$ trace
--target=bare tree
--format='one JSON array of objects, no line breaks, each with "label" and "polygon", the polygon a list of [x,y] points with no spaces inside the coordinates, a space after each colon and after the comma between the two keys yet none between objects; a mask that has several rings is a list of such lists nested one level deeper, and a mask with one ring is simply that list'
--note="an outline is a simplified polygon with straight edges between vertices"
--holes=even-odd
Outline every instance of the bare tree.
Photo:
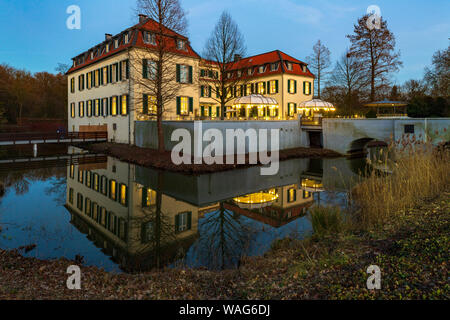
[{"label": "bare tree", "polygon": [[[141,14],[145,15],[149,18],[154,20],[157,24],[156,30],[152,30],[152,34],[155,38],[150,40],[151,45],[136,50],[130,51],[130,65],[135,74],[142,74],[142,77],[138,76],[134,78],[136,85],[141,88],[143,92],[154,98],[154,105],[156,105],[156,113],[149,113],[156,117],[158,137],[158,152],[165,152],[164,137],[162,123],[163,114],[166,110],[168,104],[174,101],[180,89],[181,85],[177,80],[177,73],[175,69],[176,62],[180,55],[176,50],[177,41],[180,40],[187,42],[187,38],[179,38],[186,33],[187,27],[187,22],[185,13],[180,4],[179,0],[137,0],[137,11]],[[144,104],[143,97],[135,97],[135,104]]]},{"label": "bare tree", "polygon": [[247,66],[244,60],[239,61],[244,55],[246,51],[243,35],[229,13],[223,12],[219,20],[205,45],[203,56],[207,60],[205,69],[210,76],[200,78],[201,85],[207,87],[209,92],[208,96],[220,103],[221,111],[221,119],[225,119],[226,108],[226,104],[236,97],[236,86],[245,86],[247,75]]},{"label": "bare tree", "polygon": [[307,57],[306,59],[309,64],[309,67],[313,70],[316,77],[317,87],[316,85],[317,91],[317,95],[320,100],[321,93],[321,84],[325,79],[328,73],[326,71],[331,65],[330,54],[331,56],[330,50],[326,46],[322,44],[321,40],[318,40],[316,44],[313,47],[313,54]]},{"label": "bare tree", "polygon": [[425,76],[424,78],[427,83],[430,90],[430,95],[435,96],[448,97],[450,94],[450,45],[447,49],[443,50],[439,50],[433,55],[432,64],[431,68],[427,67],[425,70]]},{"label": "bare tree", "polygon": [[350,49],[350,55],[360,60],[368,74],[368,78],[370,81],[370,99],[375,102],[377,90],[385,89],[389,84],[389,73],[398,71],[402,64],[400,60],[400,53],[395,51],[395,38],[392,32],[388,29],[387,22],[380,17],[380,28],[369,28],[367,22],[370,15],[366,15],[358,19],[357,25],[354,25],[354,34],[346,36],[350,39],[352,45]]},{"label": "bare tree", "polygon": [[402,90],[407,100],[410,101],[415,98],[417,97],[421,97],[425,96],[426,90],[426,89],[422,81],[412,79],[405,82],[402,87]]}]

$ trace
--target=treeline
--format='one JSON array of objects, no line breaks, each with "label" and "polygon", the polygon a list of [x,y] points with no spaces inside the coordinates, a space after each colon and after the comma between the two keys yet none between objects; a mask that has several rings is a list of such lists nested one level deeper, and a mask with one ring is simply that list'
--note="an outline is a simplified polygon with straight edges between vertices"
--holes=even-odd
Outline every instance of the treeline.
[{"label": "treeline", "polygon": [[56,75],[46,72],[40,72],[33,74],[27,71],[16,69],[3,63],[0,67],[0,123],[17,124],[21,118],[56,118],[67,119],[67,79],[65,73],[67,66],[59,64]]},{"label": "treeline", "polygon": [[408,102],[408,115],[412,117],[450,117],[449,100],[450,58],[450,47],[443,50],[439,50],[433,55],[431,67],[425,67],[423,79],[411,79],[402,84],[393,84],[392,75],[404,65],[400,59],[400,52],[396,50],[396,42],[394,34],[389,30],[387,22],[381,17],[379,26],[370,28],[367,15],[360,18],[354,26],[353,33],[346,36],[349,40],[349,47],[333,66],[330,50],[319,40],[313,48],[313,54],[307,58],[309,65],[316,77],[315,93],[317,97],[335,104],[338,114],[348,116],[356,114],[365,115],[371,110],[363,106],[365,103],[384,100]]}]

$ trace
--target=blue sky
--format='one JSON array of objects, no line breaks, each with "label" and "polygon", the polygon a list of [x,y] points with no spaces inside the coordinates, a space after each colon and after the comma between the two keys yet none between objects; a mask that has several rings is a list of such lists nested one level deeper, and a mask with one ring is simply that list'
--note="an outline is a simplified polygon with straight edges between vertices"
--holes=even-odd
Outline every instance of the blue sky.
[{"label": "blue sky", "polygon": [[[248,55],[256,54],[279,49],[301,60],[311,53],[313,45],[319,38],[331,49],[334,62],[350,44],[345,36],[353,31],[353,25],[359,17],[365,13],[369,5],[377,5],[397,39],[397,47],[401,52],[404,67],[395,76],[396,82],[400,83],[411,78],[422,78],[424,66],[430,65],[433,52],[448,47],[450,32],[450,1],[446,0],[421,1],[417,0],[334,0],[181,0],[182,5],[188,13],[189,35],[193,49],[201,53],[206,40],[223,10],[230,12],[245,36]],[[136,0],[0,0],[0,26],[3,31],[0,43],[0,63],[5,63],[18,68],[24,68],[32,72],[45,71],[53,72],[58,62],[71,64],[71,58],[102,41],[105,33],[115,34],[137,22],[133,10]],[[67,7],[73,4],[81,6],[81,30],[70,30],[66,29]]]}]

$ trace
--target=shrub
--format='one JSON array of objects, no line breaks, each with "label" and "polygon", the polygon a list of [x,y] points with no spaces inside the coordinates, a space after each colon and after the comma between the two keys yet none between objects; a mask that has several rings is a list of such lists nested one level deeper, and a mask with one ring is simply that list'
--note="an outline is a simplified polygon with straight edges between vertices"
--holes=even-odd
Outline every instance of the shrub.
[{"label": "shrub", "polygon": [[322,237],[328,235],[340,233],[344,230],[344,222],[343,215],[339,207],[334,207],[314,206],[310,211],[310,217],[314,234],[315,236]]}]

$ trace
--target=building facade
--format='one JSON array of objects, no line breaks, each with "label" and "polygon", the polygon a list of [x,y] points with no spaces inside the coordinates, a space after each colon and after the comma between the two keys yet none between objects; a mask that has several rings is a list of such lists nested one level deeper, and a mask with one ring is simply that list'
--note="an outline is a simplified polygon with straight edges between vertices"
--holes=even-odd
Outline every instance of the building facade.
[{"label": "building facade", "polygon": [[[156,34],[159,26],[155,21],[144,16],[140,16],[140,23],[114,36],[106,34],[105,41],[74,58],[72,67],[68,72],[68,127],[70,132],[108,131],[108,141],[134,144],[135,128],[134,121],[155,121],[156,107],[156,97],[146,85],[146,81],[151,82],[155,71]],[[314,77],[305,63],[278,50],[246,58],[236,58],[229,75],[222,75],[216,71],[191,48],[189,39],[166,28],[164,32],[172,56],[171,65],[164,71],[173,74],[173,80],[177,85],[177,92],[169,102],[165,103],[163,119],[168,120],[220,119],[222,110],[213,88],[218,77],[233,77],[245,75],[246,81],[228,88],[230,96],[237,98],[253,94],[259,94],[273,98],[279,103],[275,107],[245,109],[240,106],[234,106],[231,100],[227,105],[226,119],[249,120],[253,119],[282,120],[296,119],[298,110],[297,106],[300,102],[312,99],[314,90]]]}]

